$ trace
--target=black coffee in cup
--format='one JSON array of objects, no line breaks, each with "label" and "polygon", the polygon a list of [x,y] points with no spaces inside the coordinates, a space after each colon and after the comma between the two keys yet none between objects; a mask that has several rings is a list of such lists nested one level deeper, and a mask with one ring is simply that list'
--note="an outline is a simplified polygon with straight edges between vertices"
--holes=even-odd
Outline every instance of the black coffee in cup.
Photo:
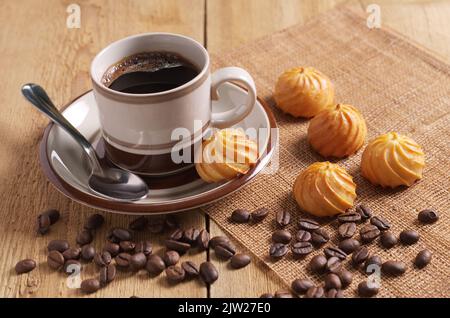
[{"label": "black coffee in cup", "polygon": [[126,57],[108,68],[102,78],[102,83],[107,87],[116,91],[127,93],[138,94],[157,93],[173,89],[187,83],[199,74],[199,70],[190,62],[178,54],[170,52],[142,52]]}]

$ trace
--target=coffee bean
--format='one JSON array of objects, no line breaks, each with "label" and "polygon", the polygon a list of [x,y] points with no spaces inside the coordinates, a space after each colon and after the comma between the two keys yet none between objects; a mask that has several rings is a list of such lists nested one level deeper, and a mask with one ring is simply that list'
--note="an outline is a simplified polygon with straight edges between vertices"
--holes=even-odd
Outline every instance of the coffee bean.
[{"label": "coffee bean", "polygon": [[147,217],[143,216],[140,216],[129,223],[129,229],[133,230],[134,231],[142,231],[146,229],[148,225],[148,221]]},{"label": "coffee bean", "polygon": [[70,275],[76,273],[80,273],[81,271],[81,264],[78,260],[70,259],[66,261],[63,267],[64,273],[67,273],[65,274]]},{"label": "coffee bean", "polygon": [[321,255],[317,255],[312,258],[311,259],[309,263],[309,268],[313,273],[317,273],[319,274],[325,272],[327,263],[327,259],[325,256]]},{"label": "coffee bean", "polygon": [[344,239],[352,238],[353,237],[355,233],[357,228],[355,223],[351,222],[347,222],[349,223],[342,223],[338,228],[338,233],[341,238]]},{"label": "coffee bean", "polygon": [[381,268],[383,273],[388,274],[386,275],[397,276],[402,275],[406,270],[406,266],[403,262],[399,261],[387,261],[383,263]]},{"label": "coffee bean", "polygon": [[65,240],[53,240],[49,242],[47,246],[47,249],[49,252],[55,250],[61,253],[62,253],[69,248],[69,243]]},{"label": "coffee bean", "polygon": [[371,242],[379,236],[381,232],[380,231],[376,226],[371,224],[367,224],[360,229],[360,236],[361,240],[363,243],[367,243]]},{"label": "coffee bean", "polygon": [[439,218],[439,214],[435,211],[430,209],[426,209],[419,212],[418,217],[419,222],[427,224],[430,224],[436,222]]},{"label": "coffee bean", "polygon": [[165,225],[168,229],[172,229],[179,228],[180,225],[178,220],[175,215],[171,214],[169,215],[167,215],[165,219]]},{"label": "coffee bean", "polygon": [[164,262],[167,267],[177,264],[180,258],[180,255],[175,251],[166,251],[162,257]]},{"label": "coffee bean", "polygon": [[311,280],[307,279],[297,279],[293,281],[291,285],[292,290],[297,294],[302,295],[306,293],[308,289],[314,286],[314,284]]},{"label": "coffee bean", "polygon": [[102,215],[98,214],[94,214],[90,216],[89,216],[84,225],[84,228],[90,231],[93,231],[99,229],[104,223],[104,218]]},{"label": "coffee bean", "polygon": [[120,249],[122,252],[126,252],[129,253],[134,252],[136,245],[134,242],[130,241],[121,241],[119,244]]},{"label": "coffee bean", "polygon": [[297,240],[295,241],[307,242],[311,240],[311,233],[307,231],[303,230],[299,230],[296,234],[295,239]]},{"label": "coffee bean", "polygon": [[116,243],[114,243],[107,241],[104,246],[103,249],[103,251],[106,251],[110,253],[112,257],[114,257],[118,255],[120,251],[120,245]]},{"label": "coffee bean", "polygon": [[84,245],[81,249],[81,259],[85,261],[92,261],[95,255],[95,250],[93,246],[89,245]]},{"label": "coffee bean", "polygon": [[99,280],[95,279],[88,279],[81,282],[80,288],[83,293],[87,293],[88,294],[93,293],[99,290],[100,288],[100,284]]},{"label": "coffee bean", "polygon": [[199,234],[196,241],[198,248],[202,251],[208,249],[208,248],[210,237],[209,233],[206,229],[202,229]]},{"label": "coffee bean", "polygon": [[357,212],[349,212],[342,214],[338,215],[337,220],[341,223],[353,222],[353,223],[361,221],[361,215]]},{"label": "coffee bean", "polygon": [[77,235],[76,240],[77,244],[81,245],[79,246],[85,246],[83,245],[90,244],[93,240],[93,236],[91,231],[89,230],[84,229]]},{"label": "coffee bean", "polygon": [[282,257],[287,254],[288,250],[288,249],[287,245],[280,243],[273,243],[270,247],[269,251],[269,255],[273,258],[277,259]]},{"label": "coffee bean", "polygon": [[313,231],[318,229],[320,227],[319,223],[311,219],[302,218],[298,220],[298,225],[300,228],[301,229],[309,231]]},{"label": "coffee bean", "polygon": [[314,248],[310,242],[297,242],[293,244],[291,249],[294,257],[297,258],[303,257],[304,256],[310,253],[314,250]]},{"label": "coffee bean", "polygon": [[192,246],[188,243],[181,242],[172,240],[166,240],[165,243],[166,247],[170,250],[174,250],[181,254],[183,254],[187,252],[191,247]]},{"label": "coffee bean", "polygon": [[340,259],[336,257],[332,257],[327,260],[326,269],[328,271],[332,273],[338,273],[341,269],[342,264]]},{"label": "coffee bean", "polygon": [[311,242],[317,246],[318,246],[322,245],[326,243],[330,240],[330,236],[329,235],[324,229],[320,228],[312,232],[311,238]]},{"label": "coffee bean", "polygon": [[70,248],[63,252],[62,254],[65,260],[77,260],[80,258],[81,254],[81,248],[76,247],[74,248]]},{"label": "coffee bean", "polygon": [[200,266],[199,272],[200,276],[205,283],[207,284],[211,284],[215,282],[218,278],[218,272],[214,265],[210,262],[203,262]]},{"label": "coffee bean", "polygon": [[383,218],[378,216],[373,216],[370,220],[370,222],[371,224],[376,226],[380,231],[385,231],[389,229],[390,229],[391,226],[389,222]]},{"label": "coffee bean", "polygon": [[236,248],[234,246],[231,242],[226,242],[228,243],[224,243],[217,245],[216,246],[214,249],[216,256],[223,259],[228,259],[232,257],[236,252]]},{"label": "coffee bean", "polygon": [[147,258],[152,252],[152,245],[150,241],[146,240],[144,241],[139,241],[136,245],[134,251],[134,253],[143,253]]},{"label": "coffee bean", "polygon": [[54,209],[51,209],[44,211],[42,214],[48,215],[50,219],[50,225],[52,225],[56,223],[60,218],[60,212],[58,210]]},{"label": "coffee bean", "polygon": [[278,290],[277,290],[274,295],[274,298],[293,298],[293,297],[292,293],[288,290],[282,289]]},{"label": "coffee bean", "polygon": [[349,271],[345,269],[342,268],[341,270],[336,273],[339,277],[341,281],[342,287],[343,288],[345,288],[349,286],[352,282],[353,278],[353,274]]},{"label": "coffee bean", "polygon": [[258,209],[257,209],[252,212],[251,215],[251,219],[255,222],[259,222],[266,218],[266,217],[269,213],[269,209],[263,207]]},{"label": "coffee bean", "polygon": [[183,241],[192,245],[195,244],[198,237],[200,233],[200,230],[196,228],[189,228],[183,232],[182,241]]},{"label": "coffee bean", "polygon": [[128,269],[130,266],[131,259],[131,255],[128,253],[120,253],[114,258],[117,266],[122,269]]},{"label": "coffee bean", "polygon": [[40,214],[37,218],[37,231],[42,235],[44,235],[49,232],[51,223],[50,218],[47,214]]},{"label": "coffee bean", "polygon": [[329,290],[330,289],[337,289],[337,290],[341,289],[342,285],[341,281],[338,275],[334,273],[330,273],[325,276],[325,281],[324,279],[325,285],[325,289]]},{"label": "coffee bean", "polygon": [[342,250],[336,247],[328,247],[324,248],[324,253],[327,258],[336,257],[341,260],[345,260],[347,256],[347,253],[346,253]]},{"label": "coffee bean", "polygon": [[[133,271],[138,271],[146,266],[147,259],[144,253],[137,253],[130,256],[129,261],[130,266]],[[118,256],[119,257],[121,254],[118,255]]]},{"label": "coffee bean", "polygon": [[355,266],[357,266],[365,262],[366,260],[369,256],[369,251],[367,247],[361,246],[353,252],[352,257],[352,261]]},{"label": "coffee bean", "polygon": [[51,250],[48,255],[47,258],[47,262],[50,268],[57,270],[61,269],[65,263],[63,255],[58,251],[56,250]]},{"label": "coffee bean", "polygon": [[350,239],[346,239],[341,241],[338,245],[339,248],[347,254],[349,254],[353,253],[356,249],[360,247],[360,243],[358,240],[351,238]]},{"label": "coffee bean", "polygon": [[402,244],[407,245],[411,245],[417,243],[420,237],[419,233],[417,231],[411,230],[405,230],[401,232],[399,237]]},{"label": "coffee bean", "polygon": [[148,219],[148,221],[147,228],[150,233],[155,234],[159,234],[163,232],[165,228],[166,222],[166,217],[164,216],[155,216]]},{"label": "coffee bean", "polygon": [[181,266],[185,272],[186,276],[189,277],[197,277],[199,274],[199,270],[196,264],[191,261],[186,261],[181,263]]},{"label": "coffee bean", "polygon": [[96,253],[94,257],[94,262],[97,266],[102,267],[109,265],[112,259],[112,257],[110,253],[106,251],[104,251],[100,253]]},{"label": "coffee bean", "polygon": [[423,250],[421,250],[417,255],[414,261],[414,264],[420,269],[424,268],[424,267],[430,263],[432,258],[432,254],[429,250],[425,249]]},{"label": "coffee bean", "polygon": [[274,295],[271,293],[265,293],[259,296],[261,297],[258,298],[274,298]]},{"label": "coffee bean", "polygon": [[374,255],[368,257],[364,264],[364,268],[365,272],[369,274],[374,272],[375,270],[375,268],[381,269],[382,263],[382,261],[380,257],[376,255]]},{"label": "coffee bean", "polygon": [[380,237],[380,242],[383,247],[387,249],[391,248],[396,245],[398,241],[396,236],[389,231],[386,231],[382,233]]},{"label": "coffee bean", "polygon": [[209,243],[209,247],[213,249],[214,249],[216,245],[224,243],[229,242],[229,239],[227,237],[223,236],[216,236],[212,238],[211,238]]},{"label": "coffee bean", "polygon": [[274,243],[278,243],[287,244],[290,242],[292,237],[290,232],[286,230],[276,230],[272,235],[272,240]]},{"label": "coffee bean", "polygon": [[110,265],[101,268],[100,270],[99,279],[101,286],[105,286],[112,282],[115,279],[116,275],[116,269],[115,265],[111,264],[108,264]]},{"label": "coffee bean", "polygon": [[362,297],[372,297],[379,293],[379,289],[378,284],[371,282],[364,281],[358,284],[358,295]]},{"label": "coffee bean", "polygon": [[324,289],[321,287],[315,286],[311,286],[307,291],[305,295],[305,298],[322,298],[324,295]]},{"label": "coffee bean", "polygon": [[184,230],[177,228],[178,229],[174,229],[169,235],[168,239],[178,241],[180,241],[183,237]]},{"label": "coffee bean", "polygon": [[249,221],[250,219],[250,214],[248,210],[242,209],[237,209],[232,212],[231,219],[233,222],[240,223],[245,223]]},{"label": "coffee bean", "polygon": [[165,268],[165,264],[163,260],[160,256],[154,254],[149,256],[146,265],[146,270],[152,275],[159,275]]},{"label": "coffee bean", "polygon": [[281,227],[283,227],[288,226],[291,220],[291,214],[286,210],[279,210],[276,214],[276,223]]},{"label": "coffee bean", "polygon": [[114,242],[114,241],[112,242],[117,243],[121,241],[127,241],[131,240],[132,237],[131,232],[126,229],[120,228],[114,228],[111,232],[112,237],[116,239],[118,241]]},{"label": "coffee bean", "polygon": [[246,254],[235,254],[231,259],[230,263],[233,268],[238,269],[242,268],[250,264],[251,260],[250,256]]},{"label": "coffee bean", "polygon": [[30,259],[26,259],[19,261],[15,266],[15,270],[17,274],[21,274],[30,272],[31,271],[36,267],[36,263],[34,260]]},{"label": "coffee bean", "polygon": [[325,297],[328,298],[344,298],[344,295],[342,290],[333,289],[329,289],[329,290],[325,292]]},{"label": "coffee bean", "polygon": [[370,208],[366,206],[361,204],[362,205],[358,205],[355,210],[360,214],[362,222],[363,221],[365,221],[371,218],[373,214]]}]

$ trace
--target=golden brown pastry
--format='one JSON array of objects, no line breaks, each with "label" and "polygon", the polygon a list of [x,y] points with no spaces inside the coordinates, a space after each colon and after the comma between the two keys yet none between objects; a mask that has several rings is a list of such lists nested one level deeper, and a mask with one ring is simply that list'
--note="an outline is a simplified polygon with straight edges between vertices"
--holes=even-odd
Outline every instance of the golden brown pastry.
[{"label": "golden brown pastry", "polygon": [[368,144],[363,153],[361,163],[361,174],[373,184],[393,188],[402,185],[411,186],[417,180],[422,178],[422,174],[425,163],[424,153],[421,147],[412,139],[394,132],[390,132],[374,139]]},{"label": "golden brown pastry", "polygon": [[277,106],[284,112],[296,117],[313,117],[325,108],[330,107],[334,104],[334,87],[329,78],[319,71],[311,67],[296,67],[286,71],[279,77],[275,87],[274,98]]},{"label": "golden brown pastry", "polygon": [[308,128],[307,138],[312,147],[320,154],[325,157],[335,157],[340,158],[348,156],[356,152],[364,143],[367,133],[367,129],[365,121],[360,112],[354,106],[345,104],[337,104],[336,106],[323,110],[312,119]]},{"label": "golden brown pastry", "polygon": [[356,195],[356,186],[351,177],[344,169],[336,164],[328,162],[316,162],[300,173],[294,184],[293,193],[296,201],[301,209],[309,213],[320,217],[337,215],[344,212],[353,206]]},{"label": "golden brown pastry", "polygon": [[229,128],[216,131],[211,137],[203,141],[201,150],[197,155],[195,166],[198,173],[202,180],[209,183],[230,180],[241,174],[247,173],[254,165],[258,158],[258,148],[256,142],[248,138],[242,129],[235,129]]}]

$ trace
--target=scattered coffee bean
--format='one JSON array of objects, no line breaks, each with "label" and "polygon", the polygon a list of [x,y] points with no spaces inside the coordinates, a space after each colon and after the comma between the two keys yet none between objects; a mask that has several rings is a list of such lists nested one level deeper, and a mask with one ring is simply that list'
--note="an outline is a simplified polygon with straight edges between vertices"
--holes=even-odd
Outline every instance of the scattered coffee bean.
[{"label": "scattered coffee bean", "polygon": [[83,245],[90,244],[93,240],[93,236],[91,231],[86,229],[84,229],[77,235],[76,240],[77,244],[81,245],[79,246],[85,246]]},{"label": "scattered coffee bean", "polygon": [[104,246],[103,249],[103,251],[106,251],[110,253],[112,257],[114,257],[118,255],[120,251],[120,245],[116,243],[114,243],[107,241]]},{"label": "scattered coffee bean", "polygon": [[358,288],[358,292],[359,296],[364,297],[372,297],[379,293],[379,289],[378,284],[376,284],[372,282],[362,281],[364,282],[359,283]]},{"label": "scattered coffee bean", "polygon": [[180,255],[175,251],[166,251],[162,257],[164,262],[167,267],[177,264],[180,258]]},{"label": "scattered coffee bean", "polygon": [[147,228],[150,233],[155,234],[159,234],[163,232],[165,228],[166,221],[166,217],[164,216],[155,216],[148,219],[148,221]]},{"label": "scattered coffee bean", "polygon": [[61,253],[62,253],[69,248],[69,243],[65,240],[53,240],[49,242],[47,246],[47,249],[49,252],[55,250]]},{"label": "scattered coffee bean", "polygon": [[200,276],[205,283],[207,284],[211,284],[215,282],[218,278],[218,272],[214,265],[210,262],[203,262],[200,266],[199,272]]},{"label": "scattered coffee bean", "polygon": [[95,250],[93,246],[89,245],[84,245],[81,249],[81,259],[85,261],[92,261],[95,255]]},{"label": "scattered coffee bean", "polygon": [[240,253],[241,254],[235,254],[231,259],[230,263],[233,268],[238,269],[242,268],[246,266],[251,263],[251,258],[249,255]]},{"label": "scattered coffee bean", "polygon": [[272,235],[272,240],[274,243],[278,243],[287,244],[290,242],[292,237],[290,232],[286,230],[276,230]]},{"label": "scattered coffee bean", "polygon": [[99,229],[104,223],[104,218],[102,215],[98,214],[94,214],[90,216],[89,216],[85,223],[84,228],[90,231],[93,231]]},{"label": "scattered coffee bean", "polygon": [[342,264],[340,259],[336,257],[332,257],[327,260],[326,269],[328,271],[332,273],[337,273],[341,270]]},{"label": "scattered coffee bean", "polygon": [[342,223],[338,228],[338,233],[340,237],[340,238],[345,239],[352,238],[356,232],[356,230],[357,228],[355,223],[351,222],[346,222],[348,223]]},{"label": "scattered coffee bean", "polygon": [[284,227],[290,224],[291,218],[291,214],[286,210],[279,210],[276,214],[276,222],[280,227]]},{"label": "scattered coffee bean", "polygon": [[341,280],[342,288],[346,289],[344,288],[348,287],[352,282],[353,278],[353,274],[349,271],[345,269],[342,268],[337,274]]},{"label": "scattered coffee bean", "polygon": [[152,275],[159,275],[165,268],[165,264],[163,260],[160,256],[152,254],[152,255],[149,256],[146,265],[146,270]]},{"label": "scattered coffee bean", "polygon": [[304,256],[312,252],[314,249],[313,245],[309,242],[297,242],[293,244],[291,249],[294,257],[297,258],[303,257]]},{"label": "scattered coffee bean", "polygon": [[50,268],[55,269],[53,270],[58,270],[62,268],[65,262],[64,259],[63,255],[58,251],[56,250],[51,250],[48,255],[47,258],[47,262]]},{"label": "scattered coffee bean", "polygon": [[330,273],[325,276],[325,288],[326,290],[333,289],[337,289],[337,290],[341,289],[342,285],[341,281],[338,275],[334,273]]},{"label": "scattered coffee bean", "polygon": [[342,290],[333,289],[329,289],[329,290],[325,292],[325,297],[328,298],[344,298],[344,295]]},{"label": "scattered coffee bean", "polygon": [[187,252],[191,247],[191,246],[189,243],[181,242],[173,240],[166,240],[165,243],[166,247],[170,250],[174,250],[178,252],[179,254],[183,254]]},{"label": "scattered coffee bean", "polygon": [[305,242],[309,242],[311,239],[311,233],[307,231],[303,230],[300,230],[296,233],[295,237],[296,241]]},{"label": "scattered coffee bean", "polygon": [[328,233],[324,229],[320,228],[312,232],[311,239],[311,241],[314,245],[318,246],[322,245],[326,243],[330,240],[330,237]]},{"label": "scattered coffee bean", "polygon": [[371,224],[376,226],[380,231],[385,231],[389,229],[390,229],[391,226],[389,222],[383,218],[379,216],[373,216],[370,220],[370,222]]},{"label": "scattered coffee bean", "polygon": [[398,241],[396,236],[389,231],[384,231],[380,236],[380,242],[383,247],[387,249],[394,247],[397,243]]},{"label": "scattered coffee bean", "polygon": [[165,225],[168,229],[172,229],[179,228],[180,226],[179,222],[175,215],[171,214],[169,215],[167,215],[165,219]]},{"label": "scattered coffee bean", "polygon": [[209,233],[206,229],[202,229],[199,234],[196,241],[198,247],[200,251],[204,250],[208,249],[208,248],[210,237]]},{"label": "scattered coffee bean", "polygon": [[127,241],[131,240],[132,236],[130,232],[126,229],[120,228],[114,228],[111,232],[111,236],[116,239],[116,242],[112,241],[115,243],[117,243],[121,241]]},{"label": "scattered coffee bean", "polygon": [[115,279],[116,275],[116,269],[115,265],[111,264],[108,264],[110,265],[101,268],[100,270],[99,279],[101,286],[105,286],[112,282]]},{"label": "scattered coffee bean", "polygon": [[183,237],[184,230],[180,229],[181,228],[176,228],[170,233],[168,239],[178,241],[180,241]]},{"label": "scattered coffee bean", "polygon": [[371,218],[373,214],[371,210],[371,209],[366,206],[361,204],[362,205],[358,205],[355,210],[360,214],[362,222],[363,221],[365,221]]},{"label": "scattered coffee bean", "polygon": [[106,251],[104,251],[100,253],[96,253],[94,257],[94,262],[97,266],[102,267],[109,265],[111,263],[112,257],[110,253]]},{"label": "scattered coffee bean", "polygon": [[366,261],[369,256],[369,251],[367,247],[361,246],[354,251],[352,255],[352,263],[356,266],[358,266]]},{"label": "scattered coffee bean", "polygon": [[251,214],[251,219],[255,222],[259,222],[263,220],[269,213],[269,209],[268,209],[264,207],[254,210]]},{"label": "scattered coffee bean", "polygon": [[70,259],[66,261],[63,267],[63,270],[65,274],[70,275],[76,273],[80,273],[81,271],[81,264],[78,260]]},{"label": "scattered coffee bean", "polygon": [[320,274],[326,271],[327,259],[325,256],[321,255],[317,255],[310,259],[309,268],[313,273],[317,273]]},{"label": "scattered coffee bean", "polygon": [[42,235],[44,235],[49,232],[51,223],[50,218],[48,215],[49,214],[39,214],[37,218],[37,231]]},{"label": "scattered coffee bean", "polygon": [[183,241],[190,244],[191,245],[195,244],[198,237],[200,233],[200,230],[196,228],[189,228],[183,232],[182,241]]},{"label": "scattered coffee bean", "polygon": [[417,231],[411,230],[405,230],[401,232],[399,237],[402,244],[407,245],[411,245],[417,243],[420,237],[419,233]]},{"label": "scattered coffee bean", "polygon": [[21,274],[30,272],[31,271],[36,267],[36,263],[34,260],[30,259],[26,259],[19,261],[15,266],[15,270],[17,274]]},{"label": "scattered coffee bean", "polygon": [[223,259],[228,259],[232,257],[236,252],[236,248],[234,246],[231,242],[226,242],[228,243],[224,243],[217,245],[216,246],[214,249],[216,256]]},{"label": "scattered coffee bean", "polygon": [[134,231],[142,231],[146,229],[148,225],[148,221],[147,217],[143,216],[140,216],[129,223],[129,229],[133,230]]},{"label": "scattered coffee bean", "polygon": [[88,294],[93,293],[99,290],[100,288],[100,284],[99,280],[95,279],[87,279],[83,281],[82,280],[80,287],[81,291]]},{"label": "scattered coffee bean", "polygon": [[293,297],[292,293],[288,290],[282,289],[278,290],[277,290],[274,295],[274,298],[293,298]]},{"label": "scattered coffee bean", "polygon": [[436,222],[439,218],[439,214],[435,211],[430,209],[426,209],[419,212],[418,217],[419,222],[427,224],[430,224]]},{"label": "scattered coffee bean", "polygon": [[[137,253],[132,255],[131,255],[129,259],[129,263],[132,271],[138,271],[146,266],[147,259],[144,253]],[[119,258],[119,256],[124,253],[122,253],[118,255]],[[117,258],[116,261],[117,263]]]},{"label": "scattered coffee bean", "polygon": [[417,255],[414,261],[414,263],[419,269],[423,268],[430,263],[432,258],[432,254],[429,250],[425,249],[423,250],[421,250]]},{"label": "scattered coffee bean", "polygon": [[245,223],[249,221],[250,219],[250,213],[248,210],[242,209],[237,209],[232,212],[231,219],[233,222],[240,223]]},{"label": "scattered coffee bean", "polygon": [[349,212],[342,214],[338,215],[337,220],[341,223],[353,222],[353,223],[361,221],[361,215],[357,212]]},{"label": "scattered coffee bean", "polygon": [[381,232],[380,231],[377,226],[371,224],[367,224],[360,229],[360,237],[362,242],[365,243],[369,243],[371,242],[379,236]]},{"label": "scattered coffee bean", "polygon": [[342,250],[336,247],[328,247],[324,248],[324,253],[327,258],[336,257],[341,260],[345,260],[347,256],[347,253],[346,253]]},{"label": "scattered coffee bean", "polygon": [[406,264],[400,261],[387,261],[383,263],[381,268],[383,273],[388,274],[386,275],[397,276],[402,275],[406,270]]},{"label": "scattered coffee bean", "polygon": [[127,269],[130,267],[131,255],[128,253],[120,253],[114,258],[117,266],[121,269]]},{"label": "scattered coffee bean", "polygon": [[134,253],[143,253],[147,258],[152,252],[152,245],[150,241],[146,240],[144,241],[139,241],[136,245],[134,251]]},{"label": "scattered coffee bean", "polygon": [[280,243],[273,243],[270,247],[269,251],[269,255],[273,258],[277,259],[281,258],[288,253],[288,249],[287,245]]},{"label": "scattered coffee bean", "polygon": [[74,248],[70,248],[65,251],[62,253],[65,260],[77,260],[80,258],[81,254],[81,248],[75,247]]},{"label": "scattered coffee bean", "polygon": [[302,295],[306,293],[308,289],[314,286],[314,284],[311,280],[307,279],[297,279],[293,281],[291,285],[292,290],[297,294]]},{"label": "scattered coffee bean", "polygon": [[324,290],[322,287],[318,286],[311,286],[307,291],[305,295],[305,298],[322,298],[324,295]]},{"label": "scattered coffee bean", "polygon": [[119,244],[120,250],[123,252],[131,253],[132,252],[135,250],[136,244],[134,242],[130,241],[121,241]]},{"label": "scattered coffee bean", "polygon": [[261,297],[258,298],[274,298],[274,295],[271,293],[265,293],[259,296]]},{"label": "scattered coffee bean", "polygon": [[49,216],[50,220],[50,225],[52,225],[56,223],[60,218],[60,212],[58,210],[54,209],[50,209],[45,211],[41,214],[45,214]]},{"label": "scattered coffee bean", "polygon": [[358,240],[351,238],[343,240],[338,244],[339,249],[340,249],[346,253],[347,255],[353,253],[356,249],[360,247],[360,243]]},{"label": "scattered coffee bean", "polygon": [[185,272],[186,276],[191,278],[193,277],[197,277],[199,274],[199,270],[196,264],[191,261],[186,261],[181,263],[181,266]]},{"label": "scattered coffee bean", "polygon": [[209,243],[209,247],[213,249],[214,249],[216,245],[228,242],[230,241],[227,237],[223,236],[216,236],[212,238],[211,238]]},{"label": "scattered coffee bean", "polygon": [[309,231],[313,231],[318,229],[320,227],[319,223],[311,219],[302,218],[298,220],[298,225],[300,228],[301,229]]},{"label": "scattered coffee bean", "polygon": [[374,255],[368,257],[364,264],[364,269],[366,273],[370,274],[374,272],[375,270],[375,268],[381,269],[382,263],[382,261],[380,257],[376,255]]}]

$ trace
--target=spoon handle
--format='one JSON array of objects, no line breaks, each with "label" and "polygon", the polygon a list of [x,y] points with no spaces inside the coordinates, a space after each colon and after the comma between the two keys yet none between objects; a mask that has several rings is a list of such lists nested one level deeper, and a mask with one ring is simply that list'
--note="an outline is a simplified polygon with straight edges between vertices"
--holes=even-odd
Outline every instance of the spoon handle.
[{"label": "spoon handle", "polygon": [[36,84],[30,83],[22,86],[22,93],[29,102],[30,102],[38,109],[48,117],[56,124],[62,128],[78,142],[88,156],[93,166],[93,172],[99,173],[103,172],[98,161],[96,153],[94,149],[87,139],[62,115],[52,102],[43,88]]}]

